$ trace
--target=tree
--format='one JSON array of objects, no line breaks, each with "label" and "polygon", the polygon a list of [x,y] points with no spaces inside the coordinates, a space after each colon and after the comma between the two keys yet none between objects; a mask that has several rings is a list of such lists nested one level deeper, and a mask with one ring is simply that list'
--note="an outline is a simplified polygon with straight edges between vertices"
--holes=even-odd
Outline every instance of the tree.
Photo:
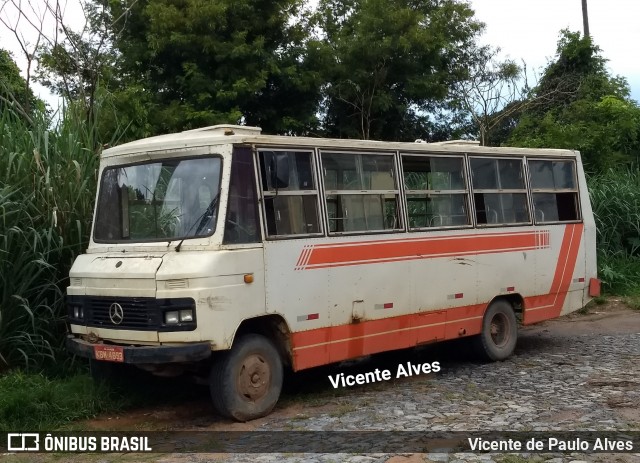
[{"label": "tree", "polygon": [[[25,4],[19,0],[4,0],[0,7],[0,24],[13,35],[22,52],[24,58],[26,62],[25,72],[26,76],[24,80],[27,94],[31,92],[31,80],[32,72],[37,50],[45,37],[43,33],[44,23],[47,16],[47,11],[30,1]],[[32,108],[29,106],[32,102],[28,99],[23,101],[24,106],[22,108],[23,116],[30,112]],[[25,32],[30,29],[35,33],[35,41],[31,41],[27,40]]]},{"label": "tree", "polygon": [[314,74],[304,67],[305,22],[292,20],[300,13],[301,0],[222,0],[214,2],[202,0],[126,0],[107,2],[110,18],[119,18],[119,32],[114,35],[114,44],[121,56],[120,69],[126,80],[148,93],[150,104],[149,119],[153,132],[169,132],[218,123],[243,123],[262,126],[267,133],[304,133],[314,122],[319,84],[313,82]]},{"label": "tree", "polygon": [[53,38],[47,38],[38,51],[38,67],[34,78],[55,93],[65,98],[66,110],[79,112],[84,115],[85,123],[98,133],[100,125],[96,117],[96,105],[104,103],[97,101],[98,94],[117,82],[116,72],[117,54],[112,48],[113,30],[111,19],[103,6],[96,3],[82,3],[85,19],[82,25],[75,25],[76,31],[67,24],[58,3],[52,4],[47,0],[46,5],[55,21],[58,32]]},{"label": "tree", "polygon": [[23,118],[30,121],[33,111],[37,106],[44,110],[44,104],[35,97],[26,80],[21,76],[20,71],[11,54],[6,50],[0,48],[0,113],[11,108]]},{"label": "tree", "polygon": [[450,84],[462,76],[475,38],[484,26],[473,19],[473,12],[466,3],[455,0],[434,1],[394,0],[321,0],[313,22],[317,31],[314,44],[322,58],[324,80],[323,101],[321,108],[323,133],[329,136],[394,140],[412,140],[437,131],[433,117],[429,117],[444,106]]},{"label": "tree", "polygon": [[[619,163],[637,161],[640,154],[640,108],[629,96],[629,88],[624,78],[611,76],[606,69],[606,61],[590,37],[563,30],[561,35],[555,60],[548,64],[538,85],[533,91],[534,95],[551,95],[525,111],[509,140],[510,144],[521,146],[577,149],[581,151],[586,168],[590,170],[602,170]],[[562,91],[550,92],[559,87]]]},{"label": "tree", "polygon": [[505,119],[513,121],[513,116],[519,114],[526,105],[530,103],[528,86],[526,78],[526,68],[520,68],[513,60],[498,61],[496,57],[500,50],[482,46],[477,52],[468,69],[466,77],[452,84],[451,89],[451,96],[455,106],[468,113],[473,125],[478,129],[480,145],[484,146],[488,144],[490,132],[498,127]]}]

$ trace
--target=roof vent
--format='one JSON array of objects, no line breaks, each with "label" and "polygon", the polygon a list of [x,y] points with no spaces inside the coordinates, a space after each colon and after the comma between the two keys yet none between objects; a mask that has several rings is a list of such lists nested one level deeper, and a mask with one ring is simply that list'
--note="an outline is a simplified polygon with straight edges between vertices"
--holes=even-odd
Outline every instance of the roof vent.
[{"label": "roof vent", "polygon": [[261,127],[243,126],[228,124],[220,124],[218,125],[210,126],[201,128],[184,131],[183,133],[207,132],[213,135],[259,135],[261,132]]}]

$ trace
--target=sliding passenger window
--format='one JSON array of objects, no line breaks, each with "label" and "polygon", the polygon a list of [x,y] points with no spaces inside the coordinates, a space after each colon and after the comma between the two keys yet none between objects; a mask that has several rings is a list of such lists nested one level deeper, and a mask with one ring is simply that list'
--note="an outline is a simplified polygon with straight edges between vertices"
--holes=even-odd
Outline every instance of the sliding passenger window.
[{"label": "sliding passenger window", "polygon": [[331,233],[379,231],[400,229],[398,200],[399,194],[393,157],[389,154],[366,154],[323,152],[322,157],[326,195],[326,201],[329,229]]},{"label": "sliding passenger window", "polygon": [[409,224],[409,229],[419,229],[437,227],[452,227],[467,226],[471,224],[467,198],[467,189],[463,165],[463,156],[450,157],[434,156],[402,155],[403,172],[407,201]]},{"label": "sliding passenger window", "polygon": [[470,159],[474,203],[476,211],[476,220],[478,225],[492,225],[507,224],[530,223],[526,189],[523,172],[523,159],[501,159],[476,157]]},{"label": "sliding passenger window", "polygon": [[528,160],[534,209],[534,215],[536,223],[562,222],[579,220],[578,194],[575,167],[575,162],[571,160]]},{"label": "sliding passenger window", "polygon": [[261,178],[264,201],[264,210],[268,237],[276,237],[294,235],[312,235],[321,233],[318,211],[318,192],[314,174],[312,151],[283,151],[259,150]]}]

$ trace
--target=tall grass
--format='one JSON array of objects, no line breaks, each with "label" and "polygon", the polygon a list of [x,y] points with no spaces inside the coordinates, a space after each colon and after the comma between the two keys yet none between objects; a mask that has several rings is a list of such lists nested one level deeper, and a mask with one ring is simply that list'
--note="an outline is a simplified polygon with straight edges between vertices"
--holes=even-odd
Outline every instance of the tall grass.
[{"label": "tall grass", "polygon": [[588,180],[589,191],[596,221],[599,276],[604,281],[606,291],[619,294],[640,294],[640,172],[635,168],[611,170],[590,176]]},{"label": "tall grass", "polygon": [[17,370],[0,376],[0,432],[14,432],[19,430],[40,431],[49,431],[71,423],[75,420],[92,417],[102,412],[117,410],[129,404],[127,396],[95,382],[87,375],[70,375],[64,378],[50,379],[41,374],[27,374]]},{"label": "tall grass", "polygon": [[7,107],[0,109],[0,371],[13,367],[60,370],[59,360],[63,359],[64,305],[64,289],[67,285],[68,272],[74,257],[86,247],[94,202],[98,157],[93,148],[96,144],[86,123],[70,111],[53,127],[45,114],[35,114],[32,121],[27,121]]}]

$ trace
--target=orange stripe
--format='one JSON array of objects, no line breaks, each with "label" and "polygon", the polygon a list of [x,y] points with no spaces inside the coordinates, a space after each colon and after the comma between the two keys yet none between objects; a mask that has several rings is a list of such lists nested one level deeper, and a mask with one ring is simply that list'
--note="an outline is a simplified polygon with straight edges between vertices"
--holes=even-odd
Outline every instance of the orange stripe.
[{"label": "orange stripe", "polygon": [[397,349],[410,347],[439,340],[452,339],[460,337],[460,330],[465,329],[465,335],[480,334],[483,313],[487,304],[478,304],[439,311],[432,311],[338,326],[293,333],[291,339],[294,355],[294,370],[299,370],[366,355]]},{"label": "orange stripe", "polygon": [[541,247],[537,231],[512,233],[480,235],[463,235],[448,237],[426,238],[348,243],[318,245],[312,247],[311,254],[301,266],[308,268],[322,268],[347,265],[357,265],[376,262],[384,262],[441,257],[451,255],[461,255],[533,250]]},{"label": "orange stripe", "polygon": [[583,232],[583,224],[571,224],[566,226],[553,280],[550,291],[547,295],[530,297],[525,298],[525,308],[523,318],[523,324],[526,325],[538,322],[544,320],[558,317],[562,310],[574,273]]},{"label": "orange stripe", "polygon": [[430,258],[447,257],[453,256],[457,257],[469,255],[496,254],[494,253],[504,252],[523,251],[540,249],[535,247],[523,247],[521,248],[517,248],[499,251],[493,250],[480,251],[448,253],[440,254],[434,254],[427,256],[421,255],[384,259],[380,259],[364,261],[346,262],[330,263],[323,265],[303,266],[298,269],[302,270],[307,269],[318,269],[348,266],[368,264],[373,263],[383,263],[404,261]]}]

